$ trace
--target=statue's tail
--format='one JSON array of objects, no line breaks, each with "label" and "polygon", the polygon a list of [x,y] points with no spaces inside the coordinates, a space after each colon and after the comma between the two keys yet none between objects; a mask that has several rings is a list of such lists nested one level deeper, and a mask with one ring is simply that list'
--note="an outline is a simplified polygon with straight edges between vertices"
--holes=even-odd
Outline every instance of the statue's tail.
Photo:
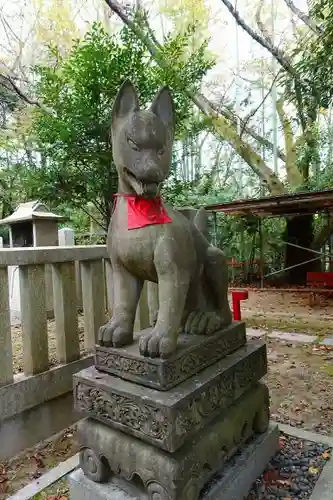
[{"label": "statue's tail", "polygon": [[194,218],[193,222],[197,229],[207,238],[208,236],[208,214],[206,210],[202,207],[197,211],[197,212]]},{"label": "statue's tail", "polygon": [[185,208],[179,209],[179,213],[180,211],[187,219],[191,221],[198,230],[208,239],[208,214],[206,210],[202,207],[199,209],[189,208]]}]

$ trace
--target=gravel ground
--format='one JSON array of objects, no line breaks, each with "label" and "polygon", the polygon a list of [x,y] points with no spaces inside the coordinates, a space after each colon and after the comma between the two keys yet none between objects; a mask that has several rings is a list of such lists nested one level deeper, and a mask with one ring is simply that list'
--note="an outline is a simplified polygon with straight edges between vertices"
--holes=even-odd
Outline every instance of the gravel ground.
[{"label": "gravel ground", "polygon": [[280,450],[273,458],[262,475],[257,480],[254,484],[251,491],[246,500],[274,500],[279,499],[292,500],[309,499],[316,482],[326,463],[330,458],[331,450],[322,444],[306,441],[281,433],[280,438]]},{"label": "gravel ground", "polygon": [[[325,445],[304,440],[280,432],[280,449],[272,459],[261,476],[255,481],[250,492],[245,500],[275,500],[279,499],[290,500],[308,500],[323,469],[328,460],[330,460],[332,450]],[[204,497],[205,493],[209,491],[212,486],[221,480],[224,471],[216,473],[202,490],[200,498]],[[243,446],[231,459],[229,463],[233,464],[244,448]]]}]

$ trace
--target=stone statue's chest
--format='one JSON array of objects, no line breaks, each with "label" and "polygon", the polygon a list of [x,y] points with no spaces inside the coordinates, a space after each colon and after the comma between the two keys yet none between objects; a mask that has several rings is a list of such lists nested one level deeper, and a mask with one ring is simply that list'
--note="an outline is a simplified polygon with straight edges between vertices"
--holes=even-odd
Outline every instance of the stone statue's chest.
[{"label": "stone statue's chest", "polygon": [[131,272],[136,275],[145,279],[155,280],[156,275],[156,271],[154,263],[154,250],[158,236],[158,227],[146,227],[138,229],[129,230],[125,227],[120,227],[119,224],[112,224],[110,235],[110,254],[117,258]]}]

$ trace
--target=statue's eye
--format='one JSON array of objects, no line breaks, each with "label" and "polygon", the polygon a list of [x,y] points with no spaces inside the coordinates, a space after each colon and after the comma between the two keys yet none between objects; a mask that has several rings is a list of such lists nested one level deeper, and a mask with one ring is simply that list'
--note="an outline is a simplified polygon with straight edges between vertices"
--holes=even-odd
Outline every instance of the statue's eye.
[{"label": "statue's eye", "polygon": [[128,142],[132,149],[136,151],[140,151],[140,148],[132,139],[128,138]]},{"label": "statue's eye", "polygon": [[165,151],[165,148],[160,148],[162,149],[159,149],[157,153],[159,157],[160,156],[164,156],[163,155]]}]

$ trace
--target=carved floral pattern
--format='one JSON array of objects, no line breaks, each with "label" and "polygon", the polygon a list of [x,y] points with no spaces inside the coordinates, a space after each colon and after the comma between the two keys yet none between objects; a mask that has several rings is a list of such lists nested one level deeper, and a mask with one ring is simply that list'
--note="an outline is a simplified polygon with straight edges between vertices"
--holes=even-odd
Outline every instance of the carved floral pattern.
[{"label": "carved floral pattern", "polygon": [[225,332],[223,336],[212,338],[208,343],[204,343],[191,351],[175,360],[164,362],[158,365],[146,359],[134,358],[130,358],[105,349],[97,348],[96,353],[96,365],[99,369],[123,375],[125,379],[127,374],[131,375],[136,378],[139,377],[150,380],[155,386],[172,387],[217,361],[244,345],[245,341],[245,334],[243,328],[236,328]]},{"label": "carved floral pattern", "polygon": [[96,364],[101,368],[111,368],[118,370],[122,372],[127,372],[133,374],[133,375],[146,376],[154,374],[158,371],[158,367],[156,365],[150,364],[144,359],[140,360],[141,359],[128,358],[121,355],[110,352],[100,349],[97,350],[96,357]]},{"label": "carved floral pattern", "polygon": [[186,439],[188,435],[199,429],[219,412],[228,406],[246,390],[266,374],[266,349],[264,345],[239,361],[210,382],[205,390],[197,391],[180,401],[177,407],[160,407],[150,402],[146,403],[143,399],[138,402],[136,398],[115,393],[110,385],[109,390],[104,390],[90,386],[82,379],[76,382],[75,396],[77,409],[111,424],[116,423],[125,426],[130,432],[135,431],[143,436],[147,436],[162,444],[163,448],[169,450],[180,446]]},{"label": "carved floral pattern", "polygon": [[80,411],[95,415],[96,417],[111,423],[116,422],[159,441],[164,441],[170,432],[169,426],[167,418],[162,409],[146,404],[139,404],[132,399],[113,393],[110,394],[103,390],[98,389],[81,382],[77,382],[75,390],[75,396],[77,408]]},{"label": "carved floral pattern", "polygon": [[178,413],[176,419],[176,432],[179,437],[187,434],[192,429],[200,426],[201,422],[225,407],[233,401],[233,374],[222,374],[217,381],[205,391],[200,394],[189,402],[187,406]]},{"label": "carved floral pattern", "polygon": [[236,385],[237,388],[242,389],[246,388],[251,382],[251,380],[258,380],[264,375],[262,374],[267,372],[267,357],[266,346],[262,347],[258,353],[254,352],[251,355],[247,356],[241,364],[237,366],[235,375]]},{"label": "carved floral pattern", "polygon": [[244,343],[244,332],[238,328],[236,331],[231,330],[217,339],[215,338],[208,343],[202,345],[199,349],[180,358],[173,370],[170,365],[166,365],[166,371],[165,376],[167,384],[170,385],[179,379],[182,380],[186,379],[191,374],[195,373],[212,364],[238,348]]},{"label": "carved floral pattern", "polygon": [[[116,474],[120,474],[124,478],[130,482],[134,476],[139,476],[143,483],[150,499],[167,500],[178,498],[186,500],[197,500],[201,491],[200,498],[210,491],[210,487],[215,484],[216,480],[220,473],[221,467],[239,448],[245,442],[252,436],[255,430],[251,423],[258,413],[264,413],[268,411],[268,388],[263,384],[259,384],[241,400],[240,404],[234,406],[229,415],[224,419],[212,427],[212,434],[207,435],[212,446],[207,446],[206,440],[199,441],[187,454],[176,455],[172,467],[170,467],[170,454],[164,454],[166,467],[160,466],[155,468],[151,466],[151,460],[154,461],[150,454],[142,453],[142,445],[132,447],[132,459],[128,460],[126,453],[117,455],[104,453],[111,471]],[[99,447],[99,441],[94,438],[88,445]],[[104,449],[113,450],[113,446],[104,446]],[[89,425],[85,433],[89,434]],[[119,439],[118,436],[110,439]],[[162,464],[158,459],[157,463]]]}]

